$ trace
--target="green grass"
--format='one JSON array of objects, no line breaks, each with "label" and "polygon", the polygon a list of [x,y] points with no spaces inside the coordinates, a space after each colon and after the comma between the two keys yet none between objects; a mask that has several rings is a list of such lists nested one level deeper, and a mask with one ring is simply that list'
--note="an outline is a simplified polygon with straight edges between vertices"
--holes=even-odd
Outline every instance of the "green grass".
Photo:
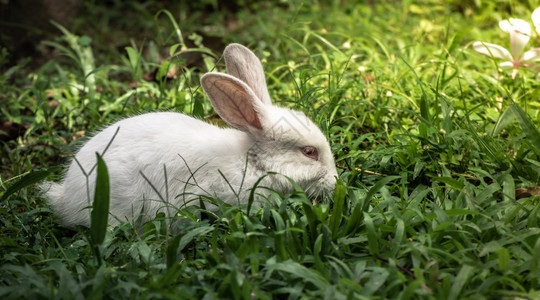
[{"label": "green grass", "polygon": [[[200,299],[227,298],[354,299],[358,298],[497,299],[540,299],[540,197],[536,189],[540,184],[540,76],[532,69],[521,69],[515,80],[497,70],[496,62],[475,52],[469,45],[476,40],[508,46],[508,36],[497,28],[497,21],[511,16],[528,20],[538,1],[496,1],[425,1],[386,1],[361,4],[345,1],[299,1],[258,4],[247,1],[246,8],[227,12],[211,10],[214,0],[203,7],[166,6],[152,0],[140,5],[91,3],[93,9],[77,19],[72,29],[59,27],[56,37],[41,45],[53,52],[54,58],[34,70],[23,61],[7,69],[0,55],[0,119],[25,125],[23,134],[0,144],[0,298],[161,298]],[[160,214],[150,223],[123,223],[102,233],[104,219],[93,213],[91,229],[64,230],[34,184],[44,178],[61,179],[62,172],[55,167],[69,161],[82,137],[119,118],[141,112],[170,110],[209,117],[213,112],[198,83],[203,72],[224,69],[219,52],[210,48],[204,36],[218,36],[225,43],[236,42],[250,46],[263,61],[274,102],[304,111],[328,134],[341,176],[333,201],[314,205],[300,190],[288,195],[275,195],[275,203],[247,213],[245,208],[220,204],[218,212],[199,215],[200,208],[190,207],[178,211],[177,234],[168,229],[173,221]],[[197,65],[187,66],[183,58],[174,55],[186,50],[179,42],[194,40],[190,47],[204,55]],[[529,47],[540,47],[540,36],[532,37]],[[98,173],[107,175],[102,165]],[[174,67],[175,76],[166,73]],[[106,180],[100,191],[107,191]]]}]

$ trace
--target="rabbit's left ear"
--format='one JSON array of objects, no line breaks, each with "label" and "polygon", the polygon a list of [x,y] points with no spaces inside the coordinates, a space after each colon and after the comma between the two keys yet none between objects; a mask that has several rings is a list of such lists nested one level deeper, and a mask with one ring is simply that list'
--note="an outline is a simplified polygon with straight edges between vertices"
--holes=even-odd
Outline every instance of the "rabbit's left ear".
[{"label": "rabbit's left ear", "polygon": [[224,55],[227,73],[239,79],[249,86],[255,94],[264,104],[271,105],[271,100],[269,95],[264,72],[262,64],[255,54],[247,48],[242,45],[233,43],[227,46],[224,51]]},{"label": "rabbit's left ear", "polygon": [[223,120],[232,126],[240,130],[248,132],[258,136],[264,133],[267,122],[267,117],[268,111],[266,106],[246,83],[232,76],[221,73],[215,73],[211,72],[204,75],[201,79],[201,83],[203,88],[209,97],[213,107]]}]

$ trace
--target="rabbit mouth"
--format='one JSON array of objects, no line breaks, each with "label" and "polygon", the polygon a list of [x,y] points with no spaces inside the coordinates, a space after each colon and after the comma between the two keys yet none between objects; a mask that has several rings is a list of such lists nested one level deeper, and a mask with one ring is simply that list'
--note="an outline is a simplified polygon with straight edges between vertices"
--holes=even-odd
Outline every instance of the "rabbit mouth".
[{"label": "rabbit mouth", "polygon": [[325,203],[330,202],[333,196],[333,190],[317,189],[309,189],[309,188],[305,190],[305,192],[308,197],[312,202],[314,205],[320,203]]},{"label": "rabbit mouth", "polygon": [[301,185],[305,192],[308,197],[318,202],[330,199],[333,195],[333,189],[334,183],[330,180],[325,180],[325,176],[316,180],[310,181],[306,184]]}]

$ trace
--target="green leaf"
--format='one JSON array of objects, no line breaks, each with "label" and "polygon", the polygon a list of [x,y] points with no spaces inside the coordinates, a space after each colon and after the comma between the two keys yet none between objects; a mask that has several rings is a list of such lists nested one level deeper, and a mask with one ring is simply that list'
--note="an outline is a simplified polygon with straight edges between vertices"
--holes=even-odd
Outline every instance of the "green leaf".
[{"label": "green leaf", "polygon": [[510,257],[508,249],[501,247],[497,252],[498,256],[498,260],[499,270],[503,272],[507,271],[509,269],[509,265]]},{"label": "green leaf", "polygon": [[330,217],[329,226],[331,230],[332,234],[332,238],[334,241],[337,237],[337,233],[343,217],[343,211],[345,200],[346,192],[347,190],[345,186],[342,181],[338,180],[336,185],[334,197],[333,207],[332,214]]},{"label": "green leaf", "polygon": [[215,229],[214,228],[210,226],[204,226],[206,227],[201,227],[195,228],[184,235],[182,236],[178,246],[178,248],[180,251],[184,249],[194,238],[199,236],[203,236],[210,232],[211,232]]},{"label": "green leaf", "polygon": [[[311,240],[315,240],[317,235],[318,235],[317,225],[318,221],[317,216],[312,205],[306,203],[302,203],[302,205],[303,211],[308,223],[307,230],[308,236],[309,236]],[[276,227],[278,224],[280,223],[276,223]]]},{"label": "green leaf", "polygon": [[177,55],[176,50],[179,46],[181,49],[182,44],[178,43],[177,43],[173,45],[172,45],[169,50],[169,56],[172,57]]},{"label": "green leaf", "polygon": [[158,81],[163,81],[167,79],[168,72],[170,71],[173,66],[170,61],[166,60],[164,61],[163,61],[159,67],[157,72],[155,76]]},{"label": "green leaf", "polygon": [[360,226],[361,222],[363,219],[363,206],[362,202],[358,202],[354,207],[351,214],[348,218],[348,221],[344,231],[345,235],[351,234],[352,233],[356,231]]},{"label": "green leaf", "polygon": [[[431,125],[431,121],[430,117],[429,108],[428,98],[423,86],[422,82],[414,69],[404,58],[400,56],[401,59],[406,65],[413,74],[420,89],[422,94],[419,101],[420,113],[423,123],[419,125],[429,126]],[[425,138],[428,136],[421,136]]]},{"label": "green leaf", "polygon": [[538,265],[540,262],[540,238],[538,239],[536,239],[536,241],[531,258],[530,269],[530,273],[533,274],[537,271],[538,267]]},{"label": "green leaf", "polygon": [[92,242],[95,246],[101,244],[105,238],[108,221],[109,209],[110,186],[108,170],[104,161],[100,155],[96,152],[97,160],[97,173],[95,191],[91,215],[91,224],[90,231]]},{"label": "green leaf", "polygon": [[84,47],[87,47],[91,45],[92,39],[90,37],[86,36],[82,36],[78,38],[77,41],[79,44],[80,45]]},{"label": "green leaf", "polygon": [[179,44],[184,45],[183,35],[178,24],[175,19],[175,18],[170,11],[162,9],[155,14],[155,19],[157,20],[161,14],[165,14],[166,15],[173,26],[174,30],[174,34],[175,33],[178,40]]},{"label": "green leaf", "polygon": [[460,30],[454,35],[449,44],[447,53],[450,54],[452,54],[457,47],[458,46],[459,46],[463,38],[471,31],[472,27],[467,27]]},{"label": "green leaf", "polygon": [[515,114],[511,108],[508,108],[500,115],[493,129],[491,134],[494,136],[500,134],[501,131],[507,126],[517,119]]},{"label": "green leaf", "polygon": [[450,217],[468,215],[477,215],[481,214],[479,212],[466,209],[448,209],[450,210],[445,210],[445,213]]},{"label": "green leaf", "polygon": [[366,227],[368,240],[368,248],[370,253],[375,255],[379,254],[379,247],[378,238],[373,221],[370,215],[366,212],[364,212],[364,223]]},{"label": "green leaf", "polygon": [[322,260],[321,255],[322,246],[323,238],[324,238],[322,232],[316,239],[313,248],[313,253],[314,257],[315,265],[318,271],[322,273],[325,271],[325,266]]},{"label": "green leaf", "polygon": [[138,66],[139,60],[139,54],[137,50],[136,50],[132,47],[125,47],[126,53],[127,51],[129,61],[131,66],[134,71],[137,66]]},{"label": "green leaf", "polygon": [[288,273],[295,276],[299,279],[309,282],[320,289],[324,290],[329,284],[326,278],[325,278],[315,270],[306,268],[306,267],[296,262],[291,260],[286,261],[282,262],[271,265],[267,265],[268,270],[275,270]]},{"label": "green leaf", "polygon": [[198,117],[203,117],[205,112],[204,111],[203,103],[197,98],[195,99],[193,99],[193,104],[192,115]]},{"label": "green leaf", "polygon": [[413,179],[415,179],[421,172],[425,165],[425,162],[418,160],[415,165],[413,173]]},{"label": "green leaf", "polygon": [[6,189],[6,190],[0,199],[0,202],[6,200],[8,197],[24,188],[36,183],[39,182],[58,169],[57,166],[53,168],[31,171],[25,175],[19,180],[15,183]]},{"label": "green leaf", "polygon": [[[250,190],[250,192],[248,200],[247,211],[247,215],[249,215],[253,204],[255,200],[255,193],[257,188],[262,180],[266,178],[269,175],[263,175],[265,176],[261,176],[253,185]],[[247,160],[246,159],[246,163],[247,164]],[[246,164],[246,168],[247,168],[247,166]]]},{"label": "green leaf", "polygon": [[432,181],[438,182],[442,182],[455,189],[460,191],[463,190],[464,186],[464,184],[457,180],[453,178],[449,177],[435,177],[431,179],[433,180]]},{"label": "green leaf", "polygon": [[523,131],[531,143],[534,146],[533,151],[540,155],[540,133],[534,123],[527,114],[522,108],[515,104],[510,104],[510,108],[514,113]]},{"label": "green leaf", "polygon": [[414,295],[417,290],[421,287],[422,283],[420,280],[413,280],[408,282],[407,286],[401,294],[399,298],[400,299],[414,299]]},{"label": "green leaf", "polygon": [[405,225],[404,221],[400,218],[396,220],[396,228],[393,241],[392,256],[395,256],[396,254],[400,249],[401,244],[405,236]]},{"label": "green leaf", "polygon": [[135,81],[136,80],[140,80],[142,76],[142,70],[140,65],[140,61],[141,53],[132,47],[125,47],[126,52],[127,52],[130,65],[131,69],[133,73]]},{"label": "green leaf", "polygon": [[166,261],[167,269],[169,269],[174,266],[177,262],[177,251],[179,246],[180,240],[182,236],[180,235],[176,235],[169,243],[167,246],[166,251]]},{"label": "green leaf", "polygon": [[280,260],[286,260],[289,256],[286,249],[285,241],[284,237],[286,229],[285,222],[280,214],[277,211],[273,210],[271,212],[276,226],[276,230],[273,235],[274,241],[274,245],[277,256]]},{"label": "green leaf", "polygon": [[452,285],[448,299],[452,300],[459,299],[459,296],[461,292],[464,288],[469,279],[473,274],[475,268],[473,266],[467,265],[463,265],[459,271]]},{"label": "green leaf", "polygon": [[502,194],[503,200],[512,202],[512,203],[516,200],[515,197],[515,184],[514,179],[510,173],[508,172],[501,176],[502,178],[499,179],[501,184],[503,188],[502,190]]},{"label": "green leaf", "polygon": [[363,211],[367,211],[368,207],[369,207],[370,201],[374,194],[377,192],[384,186],[390,182],[397,179],[402,178],[399,176],[388,176],[381,179],[371,187],[366,195],[365,200],[364,199]]}]

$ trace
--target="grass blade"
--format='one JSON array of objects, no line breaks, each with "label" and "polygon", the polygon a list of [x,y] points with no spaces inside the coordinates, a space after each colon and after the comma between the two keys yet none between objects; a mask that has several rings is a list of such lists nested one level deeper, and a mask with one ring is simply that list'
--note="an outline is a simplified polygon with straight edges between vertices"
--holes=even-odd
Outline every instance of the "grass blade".
[{"label": "grass blade", "polygon": [[180,235],[176,235],[169,243],[167,246],[166,251],[166,261],[167,269],[169,269],[174,266],[177,260],[177,250],[179,246],[180,240],[182,236]]},{"label": "grass blade", "polygon": [[323,288],[329,285],[329,283],[326,278],[325,278],[315,270],[306,268],[306,267],[292,260],[288,260],[268,266],[268,270],[275,270],[283,272],[288,273],[305,281],[309,282],[318,287]]},{"label": "grass blade", "polygon": [[160,16],[161,14],[165,14],[166,15],[173,26],[176,37],[181,45],[185,45],[182,32],[180,29],[180,28],[174,17],[171,13],[170,11],[162,9],[156,13],[155,17],[156,21]]},{"label": "grass blade", "polygon": [[467,282],[472,275],[474,271],[474,267],[472,266],[467,265],[463,265],[457,275],[450,291],[450,293],[448,299],[458,299],[460,294],[464,287]]},{"label": "grass blade", "polygon": [[367,209],[370,203],[370,201],[374,194],[378,191],[384,186],[393,180],[401,178],[400,176],[389,176],[383,178],[373,185],[369,190],[365,198],[363,206],[363,211],[367,211]]},{"label": "grass blade", "polygon": [[492,131],[492,135],[494,136],[499,134],[506,126],[514,121],[516,116],[512,109],[509,108],[502,113],[498,119]]},{"label": "grass blade", "polygon": [[540,154],[540,133],[532,120],[522,108],[515,104],[510,104],[510,108],[514,113],[523,131],[533,146],[533,150],[538,154]]},{"label": "grass blade", "polygon": [[379,246],[378,239],[373,221],[371,217],[368,213],[364,212],[364,222],[367,231],[368,245],[369,252],[374,255],[377,255],[379,252]]},{"label": "grass blade", "polygon": [[108,221],[109,209],[110,185],[107,167],[102,157],[96,153],[97,157],[97,174],[95,192],[91,216],[91,226],[90,231],[92,243],[96,246],[102,243],[105,237]]},{"label": "grass blade", "polygon": [[451,177],[436,177],[432,178],[432,181],[437,182],[441,182],[446,184],[452,188],[457,190],[459,191],[463,190],[464,186],[465,185],[461,182]]},{"label": "grass blade", "polygon": [[32,171],[25,175],[19,180],[15,183],[6,189],[6,190],[0,199],[0,202],[6,200],[8,197],[24,188],[36,183],[44,179],[50,174],[59,168],[50,168],[48,169]]},{"label": "grass blade", "polygon": [[420,108],[420,113],[426,125],[431,125],[430,123],[431,121],[429,111],[428,100],[427,95],[423,87],[422,81],[421,81],[413,67],[402,57],[400,57],[401,59],[406,65],[413,74],[419,87],[421,91],[422,95],[420,98],[419,104]]},{"label": "grass blade", "polygon": [[336,186],[334,198],[332,215],[330,217],[329,226],[331,230],[332,234],[332,238],[334,241],[337,237],[337,233],[342,219],[344,203],[345,203],[346,189],[345,185],[339,179]]}]

